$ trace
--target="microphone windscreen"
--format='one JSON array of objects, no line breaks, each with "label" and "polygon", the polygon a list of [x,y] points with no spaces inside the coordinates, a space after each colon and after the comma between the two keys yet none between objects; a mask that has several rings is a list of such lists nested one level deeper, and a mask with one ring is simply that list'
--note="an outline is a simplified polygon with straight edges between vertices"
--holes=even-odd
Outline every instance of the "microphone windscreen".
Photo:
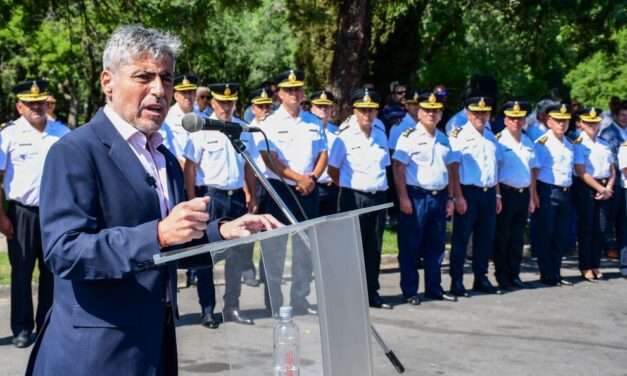
[{"label": "microphone windscreen", "polygon": [[203,119],[195,113],[189,113],[184,115],[182,119],[182,127],[187,131],[191,133],[199,131],[203,129]]}]

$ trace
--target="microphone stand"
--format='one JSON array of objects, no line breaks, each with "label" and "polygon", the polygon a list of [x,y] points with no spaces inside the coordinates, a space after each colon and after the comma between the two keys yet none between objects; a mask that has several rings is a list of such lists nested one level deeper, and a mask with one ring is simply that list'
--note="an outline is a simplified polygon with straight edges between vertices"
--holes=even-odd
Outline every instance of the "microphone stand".
[{"label": "microphone stand", "polygon": [[[240,136],[243,131],[226,131],[222,133],[228,137],[237,153],[239,153],[250,166],[261,183],[285,216],[292,225],[297,224],[298,220],[287,206],[283,200],[269,182],[251,156],[246,150],[245,144],[241,141]],[[371,333],[395,369],[399,374],[404,373],[405,369],[403,365],[392,350],[386,344],[383,339],[371,323],[370,328]],[[307,247],[311,249],[310,243],[306,234],[299,232],[299,235]]]}]

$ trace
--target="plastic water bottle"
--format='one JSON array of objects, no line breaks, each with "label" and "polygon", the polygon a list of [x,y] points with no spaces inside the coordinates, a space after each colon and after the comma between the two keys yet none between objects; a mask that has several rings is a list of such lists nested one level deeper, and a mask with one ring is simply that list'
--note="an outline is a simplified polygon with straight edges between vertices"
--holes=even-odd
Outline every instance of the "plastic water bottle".
[{"label": "plastic water bottle", "polygon": [[292,307],[288,306],[282,306],[279,312],[279,321],[275,324],[274,331],[274,340],[273,351],[274,357],[273,362],[274,376],[298,376],[300,365],[299,342],[299,332],[298,328],[293,321],[292,314]]}]

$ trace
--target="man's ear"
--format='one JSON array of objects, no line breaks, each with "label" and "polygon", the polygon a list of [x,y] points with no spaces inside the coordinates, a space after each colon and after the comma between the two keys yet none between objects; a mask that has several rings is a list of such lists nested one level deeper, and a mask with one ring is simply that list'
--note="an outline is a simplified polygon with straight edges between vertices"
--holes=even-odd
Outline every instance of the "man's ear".
[{"label": "man's ear", "polygon": [[106,69],[101,72],[100,79],[102,90],[106,97],[109,99],[112,97],[113,86],[112,84],[113,78],[113,74],[108,70]]}]

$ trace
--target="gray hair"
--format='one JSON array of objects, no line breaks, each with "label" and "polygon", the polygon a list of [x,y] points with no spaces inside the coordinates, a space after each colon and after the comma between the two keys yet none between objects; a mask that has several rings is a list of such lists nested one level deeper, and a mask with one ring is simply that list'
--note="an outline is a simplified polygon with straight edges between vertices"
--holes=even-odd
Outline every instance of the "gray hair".
[{"label": "gray hair", "polygon": [[114,71],[118,69],[121,65],[129,63],[133,60],[141,57],[147,54],[156,59],[161,59],[165,57],[171,57],[173,65],[181,45],[179,38],[171,34],[159,31],[155,29],[147,28],[141,25],[126,25],[117,28],[113,33],[107,42],[103,54],[103,69]]}]

